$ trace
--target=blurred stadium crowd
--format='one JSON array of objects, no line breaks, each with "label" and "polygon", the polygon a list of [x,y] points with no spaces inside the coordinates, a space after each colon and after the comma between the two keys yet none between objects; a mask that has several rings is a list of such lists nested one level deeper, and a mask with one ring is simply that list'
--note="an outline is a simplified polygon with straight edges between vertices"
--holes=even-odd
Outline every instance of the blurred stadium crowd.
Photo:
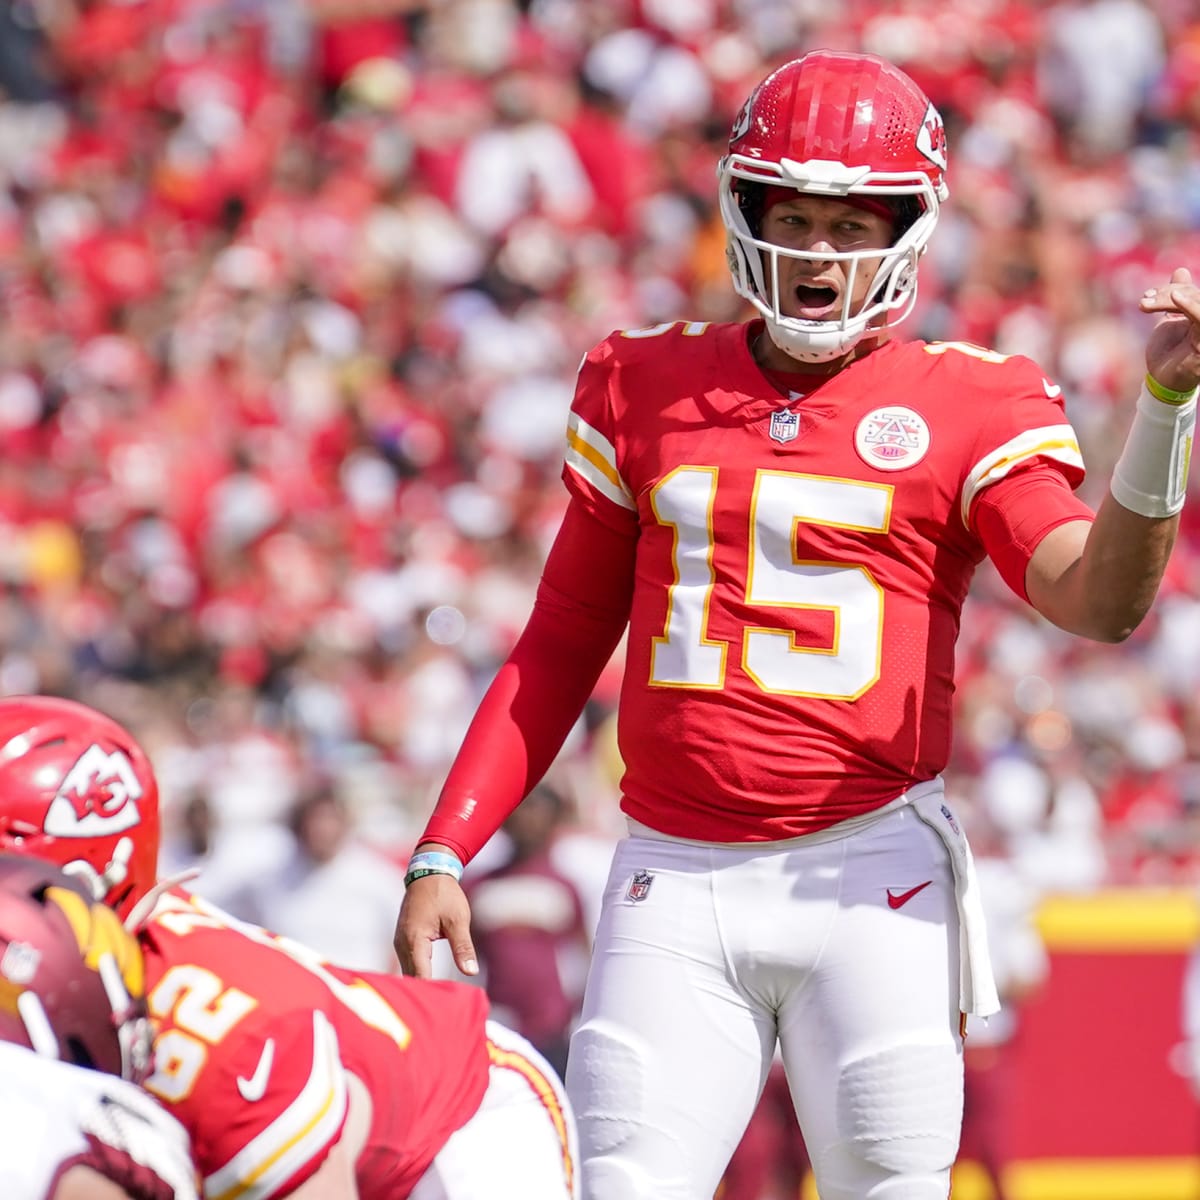
[{"label": "blurred stadium crowd", "polygon": [[[261,868],[269,830],[299,829],[319,794],[333,793],[361,839],[399,859],[411,845],[484,688],[523,624],[566,493],[559,481],[564,424],[579,356],[614,328],[744,316],[728,282],[713,171],[737,105],[763,68],[819,45],[881,52],[917,78],[947,119],[951,190],[905,335],[964,340],[1034,356],[1061,383],[1091,471],[1082,494],[1095,504],[1122,442],[1143,369],[1138,294],[1181,264],[1200,264],[1200,16],[1186,0],[475,0],[1,0],[0,42],[0,691],[72,694],[135,729],[160,770],[173,866],[239,843]],[[1192,500],[1162,597],[1144,627],[1119,651],[1061,637],[981,569],[960,641],[959,729],[949,785],[1037,888],[1200,882],[1200,500]],[[620,671],[615,661],[554,771],[578,827],[604,840],[617,828],[611,715]],[[377,906],[393,913],[401,892],[388,876]],[[229,849],[229,886],[248,859]]]}]

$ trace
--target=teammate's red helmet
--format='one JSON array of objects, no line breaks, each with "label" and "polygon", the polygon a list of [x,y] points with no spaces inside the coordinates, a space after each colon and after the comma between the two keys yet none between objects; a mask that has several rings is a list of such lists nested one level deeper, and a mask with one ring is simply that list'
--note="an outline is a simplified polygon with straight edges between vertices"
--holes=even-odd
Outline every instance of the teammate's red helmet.
[{"label": "teammate's red helmet", "polygon": [[32,857],[0,854],[0,1039],[24,1045],[43,1055],[142,1082],[151,1064],[151,1029],[144,1012],[144,965],[139,946],[108,905],[90,900],[77,882],[54,865]]},{"label": "teammate's red helmet", "polygon": [[160,837],[157,786],[149,761],[135,739],[115,721],[83,704],[55,697],[20,696],[0,699],[0,851],[33,855],[54,862],[87,884],[96,900],[104,900],[125,917],[135,902],[155,885]]},{"label": "teammate's red helmet", "polygon": [[[721,214],[729,236],[729,258],[736,290],[764,316],[772,339],[788,354],[805,361],[826,361],[849,351],[869,329],[896,324],[910,313],[916,296],[916,264],[936,225],[939,203],[947,197],[945,132],[940,115],[918,86],[895,66],[875,55],[818,50],[783,65],[756,87],[734,122],[727,153],[718,164]],[[884,204],[894,216],[895,237],[860,312],[851,313],[849,286],[840,320],[802,320],[782,315],[775,285],[780,257],[843,261],[851,281],[866,259],[880,259],[880,250],[814,254],[777,247],[759,239],[767,188],[785,188],[874,208]]]}]

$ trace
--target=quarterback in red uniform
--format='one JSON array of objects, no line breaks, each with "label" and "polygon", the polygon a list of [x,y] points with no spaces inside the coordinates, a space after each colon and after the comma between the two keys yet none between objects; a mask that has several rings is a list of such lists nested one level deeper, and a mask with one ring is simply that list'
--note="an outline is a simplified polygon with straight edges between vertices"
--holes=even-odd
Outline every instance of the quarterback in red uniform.
[{"label": "quarterback in red uniform", "polygon": [[940,786],[950,739],[954,646],[972,570],[988,555],[1013,590],[1050,621],[1077,635],[1118,643],[1136,627],[1154,599],[1177,529],[1195,420],[1200,294],[1184,268],[1142,298],[1141,311],[1161,314],[1146,343],[1146,378],[1108,495],[1095,513],[1073,495],[1085,469],[1058,385],[1031,361],[964,344],[893,340],[891,330],[913,309],[919,263],[948,194],[946,138],[939,113],[907,75],[873,55],[815,51],[780,67],[757,86],[737,117],[717,177],[735,290],[756,310],[744,324],[680,322],[614,334],[585,356],[569,420],[564,476],[571,498],[526,629],[483,700],[412,860],[395,945],[407,973],[429,974],[431,942],[446,936],[461,968],[475,965],[460,870],[547,769],[624,631],[629,633],[618,723],[628,835],[615,850],[580,1023],[570,1045],[566,1085],[578,1116],[586,1200],[691,1200],[712,1195],[760,1094],[778,1044],[822,1200],[945,1200],[962,1118],[961,1015],[997,1009],[970,849]]},{"label": "quarterback in red uniform", "polygon": [[343,970],[304,947],[232,918],[181,887],[155,886],[158,834],[157,786],[144,752],[122,727],[86,706],[46,696],[0,699],[0,849],[55,860],[115,908],[137,934],[145,962],[147,1008],[155,1029],[153,1069],[142,1083],[187,1129],[207,1200],[271,1200],[288,1195],[306,1200],[492,1200],[496,1197],[571,1200],[576,1193],[574,1122],[557,1076],[528,1042],[489,1018],[486,996],[473,986]]}]

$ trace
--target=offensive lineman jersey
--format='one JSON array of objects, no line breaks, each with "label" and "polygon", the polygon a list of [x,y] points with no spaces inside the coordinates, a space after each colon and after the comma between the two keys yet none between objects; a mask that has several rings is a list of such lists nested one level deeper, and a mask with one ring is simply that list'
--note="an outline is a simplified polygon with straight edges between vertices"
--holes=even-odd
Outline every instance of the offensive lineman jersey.
[{"label": "offensive lineman jersey", "polygon": [[316,1171],[340,1136],[348,1108],[346,1070],[362,1080],[374,1105],[370,1133],[355,1165],[360,1200],[403,1200],[445,1143],[478,1109],[488,1084],[487,1001],[482,990],[468,985],[349,971],[323,962],[312,950],[235,919],[178,887],[161,896],[138,936],[146,959],[148,1005],[157,1027],[154,1073],[145,1084],[188,1129],[207,1200],[262,1200],[287,1194]]},{"label": "offensive lineman jersey", "polygon": [[955,644],[968,583],[986,551],[971,523],[972,504],[983,490],[1027,465],[1053,466],[1073,489],[1083,479],[1083,461],[1059,392],[1032,361],[959,343],[888,342],[789,403],[772,387],[752,357],[748,337],[761,324],[680,323],[613,334],[584,357],[569,421],[564,478],[570,492],[600,521],[636,536],[635,578],[619,716],[624,812],[664,834],[706,841],[740,842],[792,838],[877,808],[944,769],[949,753]]},{"label": "offensive lineman jersey", "polygon": [[24,1047],[0,1041],[0,1195],[6,1200],[46,1200],[71,1166],[86,1166],[122,1186],[134,1200],[196,1200],[195,1176],[184,1129],[142,1090],[120,1078],[43,1057]]}]

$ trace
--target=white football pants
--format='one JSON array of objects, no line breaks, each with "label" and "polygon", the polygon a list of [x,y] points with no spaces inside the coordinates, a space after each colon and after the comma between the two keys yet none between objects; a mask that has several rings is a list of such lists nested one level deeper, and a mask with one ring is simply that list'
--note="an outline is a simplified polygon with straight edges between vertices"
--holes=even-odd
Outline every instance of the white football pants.
[{"label": "white football pants", "polygon": [[584,1200],[710,1200],[760,1097],[777,1041],[822,1200],[946,1200],[962,1114],[958,917],[949,854],[937,835],[905,806],[847,831],[766,847],[732,848],[660,838],[639,826],[617,846],[605,894],[580,1025],[571,1041],[566,1084],[579,1124]]},{"label": "white football pants", "polygon": [[486,1027],[491,1064],[488,1089],[476,1114],[451,1136],[410,1194],[409,1200],[579,1200],[580,1192],[578,1153],[574,1117],[558,1076],[540,1053],[522,1036],[495,1021],[488,1021]]}]

